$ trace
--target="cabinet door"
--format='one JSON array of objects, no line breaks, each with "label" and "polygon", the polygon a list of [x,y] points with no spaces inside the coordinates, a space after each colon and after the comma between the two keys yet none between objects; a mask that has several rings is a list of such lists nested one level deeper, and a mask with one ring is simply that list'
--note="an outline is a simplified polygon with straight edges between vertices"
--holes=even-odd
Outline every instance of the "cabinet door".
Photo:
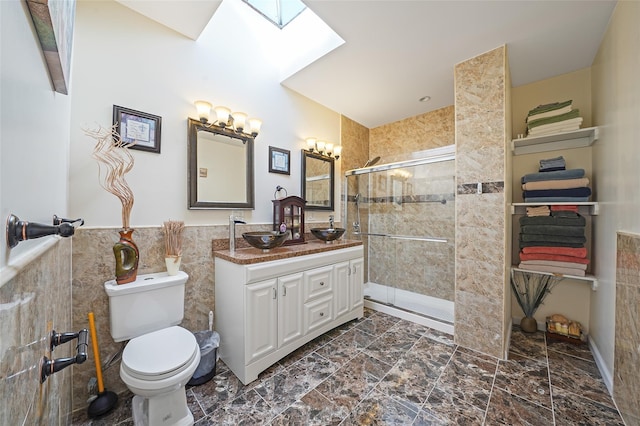
[{"label": "cabinet door", "polygon": [[246,338],[245,355],[245,365],[246,365],[274,351],[277,347],[277,280],[273,279],[249,285],[246,286],[245,294],[246,312],[246,325],[245,334]]},{"label": "cabinet door", "polygon": [[302,313],[303,299],[303,274],[299,273],[279,278],[278,281],[278,309],[279,313],[278,318],[278,347],[281,347],[301,337],[303,333]]},{"label": "cabinet door", "polygon": [[363,295],[364,277],[363,270],[364,266],[364,262],[363,258],[361,258],[350,261],[350,297],[351,309],[359,307],[363,305]]},{"label": "cabinet door", "polygon": [[350,264],[348,261],[336,264],[334,268],[334,294],[335,312],[336,318],[344,314],[348,313],[351,309],[349,297],[350,295],[349,275],[350,271]]}]

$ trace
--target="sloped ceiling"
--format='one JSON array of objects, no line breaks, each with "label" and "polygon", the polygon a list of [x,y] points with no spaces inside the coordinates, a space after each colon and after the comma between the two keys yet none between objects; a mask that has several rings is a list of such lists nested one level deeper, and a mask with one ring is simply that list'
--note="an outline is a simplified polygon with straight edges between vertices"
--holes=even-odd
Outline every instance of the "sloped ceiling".
[{"label": "sloped ceiling", "polygon": [[[456,64],[503,45],[507,45],[512,84],[518,86],[591,66],[616,2],[612,0],[541,0],[477,1],[331,0],[302,0],[344,40],[344,44],[285,79],[282,84],[301,94],[370,128],[454,104],[453,70]],[[158,1],[118,0],[137,11],[195,40],[220,4],[221,0],[170,0]],[[432,99],[423,104],[417,100],[426,94]]]},{"label": "sloped ceiling", "polygon": [[141,14],[159,23],[164,25],[189,38],[196,40],[208,23],[222,2],[221,0],[117,0],[116,1]]}]

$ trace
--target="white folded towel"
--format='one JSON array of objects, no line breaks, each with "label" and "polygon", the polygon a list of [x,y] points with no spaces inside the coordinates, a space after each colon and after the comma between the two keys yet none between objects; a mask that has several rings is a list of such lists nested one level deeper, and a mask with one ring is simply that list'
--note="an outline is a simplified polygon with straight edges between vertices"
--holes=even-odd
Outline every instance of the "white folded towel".
[{"label": "white folded towel", "polygon": [[578,117],[573,119],[563,121],[555,123],[538,126],[532,129],[530,129],[528,134],[531,136],[538,136],[546,134],[555,133],[578,130],[583,121],[582,117]]}]

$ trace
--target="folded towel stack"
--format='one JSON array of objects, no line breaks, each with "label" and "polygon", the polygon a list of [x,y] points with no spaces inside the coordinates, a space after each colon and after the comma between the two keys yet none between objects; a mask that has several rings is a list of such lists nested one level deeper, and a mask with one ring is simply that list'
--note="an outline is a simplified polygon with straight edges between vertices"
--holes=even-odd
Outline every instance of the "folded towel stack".
[{"label": "folded towel stack", "polygon": [[[522,184],[524,202],[530,203],[563,202],[583,202],[588,201],[592,191],[588,187],[589,179],[585,177],[585,169],[558,169],[550,171],[544,171],[524,175],[521,180]],[[554,168],[554,165],[564,164],[564,160],[561,156],[553,159],[540,161],[540,169],[549,170],[548,165]]]},{"label": "folded towel stack", "polygon": [[[576,205],[569,205],[565,206],[553,205],[527,208],[527,216],[520,217],[520,240],[519,267],[527,270],[577,276],[584,276],[589,262],[587,258],[585,227],[586,223],[585,218],[578,214]],[[547,215],[542,215],[543,207],[546,207],[548,211]],[[530,209],[533,214],[529,214]]]},{"label": "folded towel stack", "polygon": [[529,136],[539,136],[556,133],[578,130],[581,125],[583,120],[580,116],[578,109],[572,109],[572,100],[561,102],[557,102],[538,106],[529,111],[526,121],[527,123],[527,132]]}]

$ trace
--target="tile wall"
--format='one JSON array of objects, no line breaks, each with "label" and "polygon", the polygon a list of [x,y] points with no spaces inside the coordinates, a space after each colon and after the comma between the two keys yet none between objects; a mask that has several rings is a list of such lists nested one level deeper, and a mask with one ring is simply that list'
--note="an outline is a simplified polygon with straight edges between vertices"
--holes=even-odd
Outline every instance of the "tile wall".
[{"label": "tile wall", "polygon": [[[455,318],[455,340],[457,344],[500,358],[505,356],[505,303],[508,285],[505,267],[506,242],[505,223],[506,202],[504,188],[506,172],[506,146],[507,132],[505,126],[508,116],[506,47],[504,46],[456,65],[455,72],[456,158],[457,197],[456,202],[456,267]],[[477,194],[478,183],[482,183],[483,193]]]},{"label": "tile wall", "polygon": [[640,330],[638,324],[640,301],[640,235],[618,232],[617,237],[616,301],[614,388],[614,396],[620,412],[628,425],[640,425],[640,376],[637,369],[640,364]]},{"label": "tile wall", "polygon": [[[102,365],[122,348],[122,343],[115,343],[110,335],[109,318],[109,302],[103,286],[104,282],[114,278],[115,263],[112,248],[119,236],[117,228],[80,228],[74,237],[73,254],[73,327],[80,329],[88,326],[88,313],[94,311]],[[183,251],[181,269],[190,276],[186,284],[185,303],[185,317],[181,325],[192,331],[204,330],[208,329],[208,311],[214,309],[214,264],[212,252],[212,239],[228,238],[228,226],[186,226],[184,232]],[[139,275],[165,271],[163,231],[160,227],[147,227],[134,230],[133,238],[140,251]],[[75,370],[73,378],[73,410],[83,409],[88,405],[87,400],[89,396],[87,385],[90,379],[95,376],[95,367]],[[124,392],[126,387],[119,377],[119,361],[104,370],[104,380],[106,389],[118,393]],[[93,365],[92,350],[89,361]]]},{"label": "tile wall", "polygon": [[75,356],[75,344],[71,342],[57,347],[52,353],[49,349],[51,329],[60,332],[79,331],[71,325],[71,254],[72,240],[55,237],[47,237],[41,246],[26,255],[18,268],[8,267],[3,269],[0,285],[0,404],[0,425],[39,425],[70,424],[71,414],[72,370],[76,372],[91,369],[91,364],[87,362],[80,365],[71,366],[49,377],[44,384],[40,384],[40,365],[43,357],[60,358]]}]

